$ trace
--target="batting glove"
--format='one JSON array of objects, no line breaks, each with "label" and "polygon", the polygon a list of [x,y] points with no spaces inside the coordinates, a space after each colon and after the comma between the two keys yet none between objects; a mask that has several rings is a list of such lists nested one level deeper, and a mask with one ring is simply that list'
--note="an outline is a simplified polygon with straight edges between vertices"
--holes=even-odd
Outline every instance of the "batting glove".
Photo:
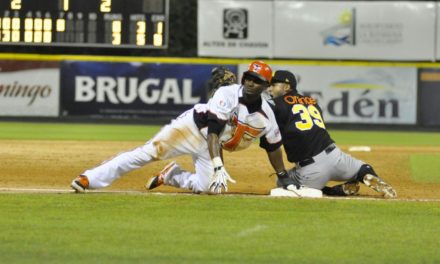
[{"label": "batting glove", "polygon": [[211,193],[215,193],[220,194],[223,188],[226,193],[228,191],[227,182],[229,181],[233,183],[237,182],[233,179],[231,177],[227,172],[224,167],[223,163],[220,157],[216,157],[212,160],[214,167],[214,174],[209,185],[209,190]]}]

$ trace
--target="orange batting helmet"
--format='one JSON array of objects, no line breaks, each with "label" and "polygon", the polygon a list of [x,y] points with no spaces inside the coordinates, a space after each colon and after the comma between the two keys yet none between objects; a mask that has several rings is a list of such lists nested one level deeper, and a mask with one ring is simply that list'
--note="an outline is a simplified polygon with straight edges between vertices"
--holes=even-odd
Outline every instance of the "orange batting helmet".
[{"label": "orange batting helmet", "polygon": [[255,77],[269,85],[271,81],[272,77],[272,71],[270,67],[265,63],[262,61],[255,61],[250,64],[248,69],[247,71],[243,73],[242,82],[243,84],[246,77],[246,76],[250,76]]}]

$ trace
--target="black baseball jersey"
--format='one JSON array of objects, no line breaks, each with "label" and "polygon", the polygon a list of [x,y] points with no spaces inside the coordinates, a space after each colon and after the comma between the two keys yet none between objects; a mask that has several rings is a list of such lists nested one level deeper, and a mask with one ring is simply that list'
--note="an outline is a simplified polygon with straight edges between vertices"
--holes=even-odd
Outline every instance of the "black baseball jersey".
[{"label": "black baseball jersey", "polygon": [[322,115],[322,111],[315,99],[291,91],[283,96],[274,99],[275,104],[274,111],[276,118],[282,137],[283,143],[289,162],[298,162],[314,156],[323,151],[328,146],[334,142],[327,131],[325,125]]}]

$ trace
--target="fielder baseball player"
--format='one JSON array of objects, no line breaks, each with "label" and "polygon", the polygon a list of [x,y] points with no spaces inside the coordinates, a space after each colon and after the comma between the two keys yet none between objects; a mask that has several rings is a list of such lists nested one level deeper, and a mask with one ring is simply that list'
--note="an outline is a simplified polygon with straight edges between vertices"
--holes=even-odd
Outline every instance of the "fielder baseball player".
[{"label": "fielder baseball player", "polygon": [[[322,190],[325,195],[353,195],[359,191],[359,181],[388,198],[396,197],[396,191],[387,183],[376,174],[371,165],[356,159],[340,150],[330,136],[326,128],[321,109],[315,99],[299,94],[297,90],[297,79],[292,72],[279,70],[275,72],[268,90],[274,99],[274,111],[279,128],[281,132],[284,148],[289,161],[295,163],[296,167],[290,170],[289,175],[297,185],[301,185]],[[328,181],[345,181],[346,183],[330,187],[325,187]]]},{"label": "fielder baseball player", "polygon": [[[73,180],[71,186],[77,192],[84,192],[88,189],[96,189],[108,186],[115,180],[127,173],[157,160],[165,160],[181,155],[191,155],[195,168],[195,173],[182,170],[176,162],[171,162],[157,175],[151,178],[145,186],[149,191],[163,184],[190,190],[196,193],[208,192],[217,194],[228,190],[228,182],[235,182],[225,169],[221,155],[221,149],[229,151],[238,151],[249,147],[256,139],[260,138],[260,146],[266,150],[270,161],[275,171],[279,173],[284,172],[284,165],[282,160],[281,137],[274,115],[268,103],[261,98],[261,92],[269,87],[272,76],[272,70],[267,64],[261,61],[253,61],[243,75],[240,84],[233,84],[220,87],[206,104],[197,104],[191,109],[183,113],[169,124],[165,126],[147,143],[133,150],[122,153],[94,168],[85,171],[80,176]],[[278,180],[284,184],[292,179],[283,174]]]}]

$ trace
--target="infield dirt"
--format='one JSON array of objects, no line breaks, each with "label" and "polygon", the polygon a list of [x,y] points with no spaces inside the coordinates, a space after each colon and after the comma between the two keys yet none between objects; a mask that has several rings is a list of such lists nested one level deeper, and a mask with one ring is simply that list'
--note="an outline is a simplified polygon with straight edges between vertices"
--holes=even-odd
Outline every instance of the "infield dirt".
[{"label": "infield dirt", "polygon": [[[0,188],[54,188],[69,189],[70,182],[87,168],[93,167],[121,152],[129,150],[144,144],[144,142],[110,141],[105,142],[97,141],[48,141],[0,140]],[[395,187],[399,198],[408,199],[440,199],[440,184],[416,182],[411,176],[410,159],[410,154],[431,153],[440,153],[440,147],[398,147],[372,146],[372,152],[350,152],[351,155],[373,165],[378,174]],[[238,184],[229,184],[230,193],[267,194],[275,186],[276,176],[270,177],[272,170],[265,151],[254,144],[248,150],[232,153],[224,152],[225,164],[228,171]],[[144,191],[144,185],[149,178],[161,170],[170,161],[159,161],[150,164],[119,179],[106,189],[111,190]],[[192,160],[190,156],[182,156],[175,159],[185,170],[193,171]],[[359,196],[372,197],[381,197],[377,193],[362,185]],[[178,189],[164,186],[158,188],[157,191],[164,192],[182,192]],[[342,150],[347,152],[349,146],[339,145]],[[292,166],[286,160],[286,165]]]}]

